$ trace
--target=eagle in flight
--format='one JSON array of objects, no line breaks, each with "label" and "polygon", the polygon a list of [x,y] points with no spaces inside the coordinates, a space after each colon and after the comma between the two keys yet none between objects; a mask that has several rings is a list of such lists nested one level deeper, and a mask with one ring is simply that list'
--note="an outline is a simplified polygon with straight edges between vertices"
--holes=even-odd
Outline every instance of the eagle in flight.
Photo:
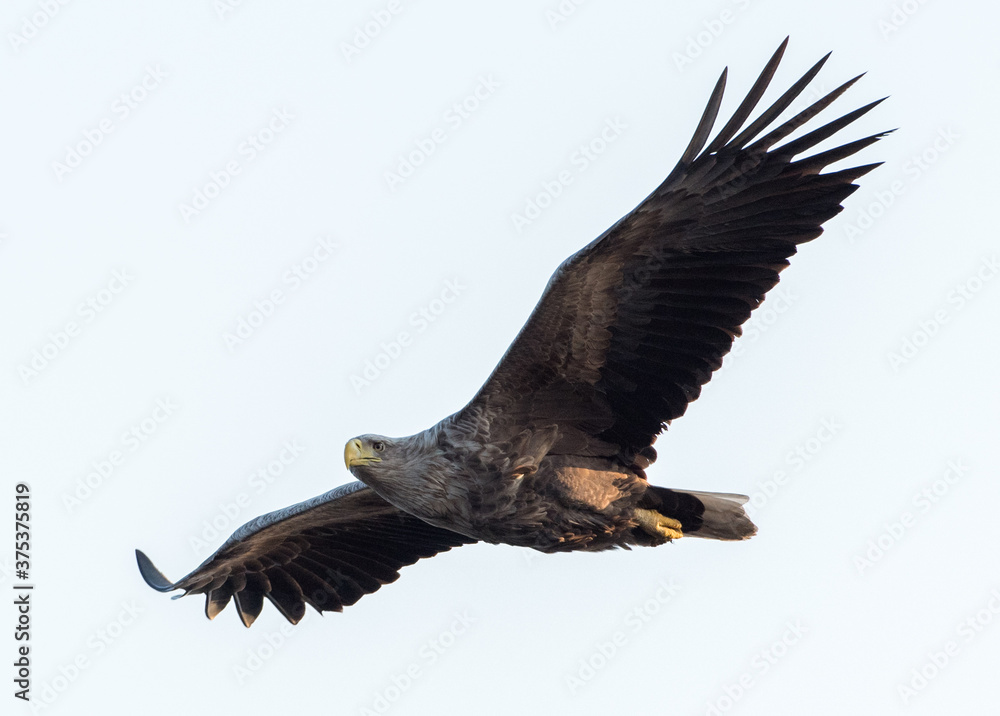
[{"label": "eagle in flight", "polygon": [[788,135],[809,122],[860,78],[848,81],[781,124],[771,127],[825,64],[825,56],[749,124],[745,124],[770,83],[787,43],[785,38],[729,121],[709,140],[722,101],[727,72],[723,70],[690,143],[667,178],[631,212],[557,268],[530,317],[485,384],[465,407],[419,434],[395,438],[365,433],[346,442],[345,463],[357,480],[299,504],[258,517],[237,530],[209,559],[176,583],[169,580],[137,549],[139,572],[154,590],[206,595],[206,614],[211,620],[231,601],[248,628],[261,612],[266,597],[290,623],[298,623],[309,605],[319,611],[339,611],[397,578],[402,567],[458,546],[479,542],[502,543],[549,552],[656,546],[685,536],[734,541],[750,538],[757,530],[744,511],[745,496],[670,489],[649,484],[644,471],[656,458],[653,442],[670,421],[681,416],[721,364],[745,322],[775,284],[797,246],[822,234],[821,224],[842,210],[841,202],[858,188],[853,182],[879,164],[868,164],[821,174],[822,169],[876,142],[886,131],[797,159],[878,105],[874,101],[779,146]]}]

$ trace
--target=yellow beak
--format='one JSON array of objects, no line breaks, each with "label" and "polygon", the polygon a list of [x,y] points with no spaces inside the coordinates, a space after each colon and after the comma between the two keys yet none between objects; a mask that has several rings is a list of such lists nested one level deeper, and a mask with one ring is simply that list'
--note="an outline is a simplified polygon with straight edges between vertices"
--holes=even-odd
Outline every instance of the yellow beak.
[{"label": "yellow beak", "polygon": [[348,469],[356,465],[372,463],[381,461],[370,448],[366,448],[360,439],[354,438],[346,443],[344,455],[345,463]]}]

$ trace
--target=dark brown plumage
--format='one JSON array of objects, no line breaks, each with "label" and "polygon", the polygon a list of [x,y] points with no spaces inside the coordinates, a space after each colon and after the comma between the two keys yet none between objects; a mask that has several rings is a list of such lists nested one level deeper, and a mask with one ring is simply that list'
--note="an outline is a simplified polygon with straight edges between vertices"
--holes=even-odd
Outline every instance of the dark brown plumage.
[{"label": "dark brown plumage", "polygon": [[140,570],[148,584],[159,591],[182,589],[187,593],[206,594],[206,614],[211,620],[233,598],[242,622],[249,627],[261,612],[265,596],[293,624],[304,616],[306,603],[320,611],[339,611],[399,577],[398,569],[418,560],[475,541],[450,531],[438,529],[393,507],[361,483],[354,481],[307,501],[257,518],[237,530],[219,550],[189,575],[174,584],[164,577],[141,551],[136,551]]},{"label": "dark brown plumage", "polygon": [[654,440],[670,421],[682,415],[729,351],[743,324],[777,281],[797,245],[816,238],[873,163],[820,175],[825,167],[874,143],[884,132],[795,160],[879,104],[872,102],[781,146],[775,146],[829,105],[859,78],[850,80],[787,121],[767,131],[824,65],[825,57],[743,129],[770,82],[786,46],[786,38],[730,120],[709,143],[727,79],[723,71],[690,143],[668,178],[634,210],[558,268],[529,319],[489,379],[465,408],[422,433],[399,439],[366,434],[348,442],[344,459],[359,481],[246,524],[213,556],[181,581],[172,584],[139,552],[140,571],[153,588],[206,594],[210,619],[232,599],[248,627],[267,596],[290,621],[298,622],[308,604],[320,611],[338,610],[398,576],[398,568],[455,546],[480,541],[525,546],[548,552],[663,544],[684,535],[729,540],[751,537],[757,530],[741,509],[746,497],[660,488],[647,484],[645,470],[655,459]]}]

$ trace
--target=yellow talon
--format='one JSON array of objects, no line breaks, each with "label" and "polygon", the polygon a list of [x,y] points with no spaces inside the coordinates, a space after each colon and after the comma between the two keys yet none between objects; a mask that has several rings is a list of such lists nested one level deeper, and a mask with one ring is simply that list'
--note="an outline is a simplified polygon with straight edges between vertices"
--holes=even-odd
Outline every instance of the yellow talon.
[{"label": "yellow talon", "polygon": [[683,537],[682,526],[678,520],[670,518],[652,510],[640,509],[635,509],[635,516],[641,528],[651,535],[661,537],[671,541]]}]

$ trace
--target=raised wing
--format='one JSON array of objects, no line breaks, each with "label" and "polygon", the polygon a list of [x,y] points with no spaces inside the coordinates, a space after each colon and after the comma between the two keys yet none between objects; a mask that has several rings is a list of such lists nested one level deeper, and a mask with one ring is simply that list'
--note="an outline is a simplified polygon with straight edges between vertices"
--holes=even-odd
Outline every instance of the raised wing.
[{"label": "raised wing", "polygon": [[879,164],[869,164],[820,175],[827,165],[854,154],[887,133],[879,133],[799,160],[795,158],[850,124],[882,101],[872,102],[779,147],[774,146],[833,102],[861,76],[849,81],[761,136],[802,92],[830,55],[824,57],[756,119],[740,131],[764,93],[787,45],[786,37],[732,117],[706,146],[721,104],[727,73],[723,71],[694,135],[676,167],[650,196],[602,235],[562,264],[555,272],[531,316],[487,382],[469,404],[451,419],[488,430],[492,441],[523,443],[528,435],[556,424],[559,434],[546,453],[612,456],[640,471],[656,457],[650,444],[669,421],[682,415],[727,354],[742,325],[774,285],[797,245],[821,235],[821,224],[842,210],[841,202],[858,188],[852,182]]},{"label": "raised wing", "polygon": [[245,626],[249,627],[260,613],[266,597],[294,625],[304,616],[306,603],[319,611],[339,611],[397,578],[401,567],[476,540],[428,524],[392,506],[361,482],[352,482],[307,501],[258,517],[237,530],[220,549],[190,574],[174,583],[165,578],[142,551],[136,550],[139,569],[147,584],[160,592],[183,589],[186,594],[206,594],[206,616],[212,620],[232,599]]}]

